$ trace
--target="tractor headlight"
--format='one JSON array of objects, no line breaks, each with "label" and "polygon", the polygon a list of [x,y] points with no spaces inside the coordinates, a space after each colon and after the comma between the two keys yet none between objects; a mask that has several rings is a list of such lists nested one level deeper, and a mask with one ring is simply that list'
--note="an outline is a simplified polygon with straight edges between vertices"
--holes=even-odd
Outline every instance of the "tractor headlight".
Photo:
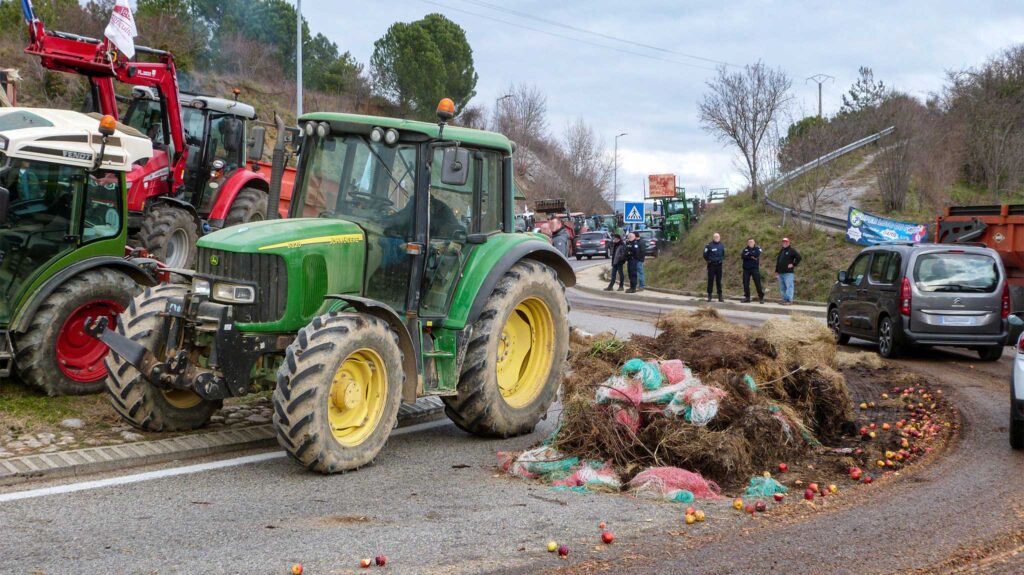
[{"label": "tractor headlight", "polygon": [[306,136],[311,137],[314,135],[316,128],[315,122],[307,122],[304,127],[304,129]]},{"label": "tractor headlight", "polygon": [[8,146],[8,141],[5,137],[1,136],[0,137],[0,151],[6,151]]},{"label": "tractor headlight", "polygon": [[320,138],[326,138],[330,133],[330,125],[326,122],[321,122],[317,125],[316,130],[317,136]]},{"label": "tractor headlight", "polygon": [[192,287],[192,291],[194,295],[203,296],[209,296],[211,292],[211,285],[209,281],[204,279],[198,278],[193,278]]},{"label": "tractor headlight", "polygon": [[370,140],[375,143],[380,143],[384,138],[384,131],[379,127],[374,127],[371,132],[370,136]]},{"label": "tractor headlight", "polygon": [[386,144],[390,146],[394,146],[398,141],[399,137],[399,133],[393,129],[389,129],[385,134],[384,139]]},{"label": "tractor headlight", "polygon": [[213,287],[213,298],[219,301],[244,304],[250,304],[255,302],[255,289],[251,286],[242,285],[222,282],[216,282]]}]

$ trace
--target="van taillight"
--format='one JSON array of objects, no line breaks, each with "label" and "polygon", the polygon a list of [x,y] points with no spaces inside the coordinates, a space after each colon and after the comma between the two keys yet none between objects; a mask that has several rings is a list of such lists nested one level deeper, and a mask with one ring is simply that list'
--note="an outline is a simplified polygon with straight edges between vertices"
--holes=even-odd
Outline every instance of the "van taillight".
[{"label": "van taillight", "polygon": [[1001,316],[1004,320],[1009,316],[1010,312],[1010,293],[1008,283],[1004,283],[1004,287],[1002,293],[1002,299]]},{"label": "van taillight", "polygon": [[900,301],[900,311],[901,315],[909,317],[911,313],[912,293],[910,283],[908,278],[904,277],[902,283]]}]

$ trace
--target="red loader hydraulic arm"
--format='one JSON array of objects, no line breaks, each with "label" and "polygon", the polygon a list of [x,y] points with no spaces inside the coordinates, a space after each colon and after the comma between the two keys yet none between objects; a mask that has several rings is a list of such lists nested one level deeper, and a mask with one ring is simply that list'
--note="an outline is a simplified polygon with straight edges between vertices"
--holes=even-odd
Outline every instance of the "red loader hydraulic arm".
[{"label": "red loader hydraulic arm", "polygon": [[[24,52],[39,56],[44,67],[51,70],[87,76],[98,90],[102,114],[119,117],[113,83],[114,79],[124,84],[157,88],[166,112],[167,131],[170,135],[173,148],[172,165],[183,165],[187,149],[185,145],[176,70],[173,57],[169,52],[138,46],[136,51],[156,56],[159,61],[154,63],[130,61],[112,47],[106,39],[99,40],[62,32],[47,32],[40,20],[35,17],[30,0],[23,0],[23,8],[28,26],[30,43]],[[181,184],[182,170],[174,170],[175,188]]]}]

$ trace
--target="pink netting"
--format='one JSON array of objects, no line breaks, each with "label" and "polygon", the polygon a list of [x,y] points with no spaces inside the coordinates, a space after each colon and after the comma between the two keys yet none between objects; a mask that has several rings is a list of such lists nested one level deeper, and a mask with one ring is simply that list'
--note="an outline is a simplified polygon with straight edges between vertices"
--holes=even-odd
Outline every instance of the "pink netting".
[{"label": "pink netting", "polygon": [[672,491],[681,490],[690,491],[697,499],[716,499],[720,498],[721,489],[715,482],[704,479],[700,474],[675,467],[657,467],[646,469],[635,476],[630,482],[630,489],[637,491],[651,491],[664,495]]},{"label": "pink netting", "polygon": [[605,463],[602,467],[596,469],[586,464],[582,464],[570,475],[562,480],[553,481],[551,485],[555,487],[585,487],[589,490],[605,490],[617,493],[621,488],[621,481],[609,463]]},{"label": "pink netting", "polygon": [[634,407],[626,407],[612,406],[613,417],[616,422],[628,428],[634,434],[639,431],[641,424],[641,416]]},{"label": "pink netting", "polygon": [[616,376],[609,379],[599,386],[596,395],[597,404],[620,403],[634,406],[640,404],[643,394],[643,389],[641,383],[631,379],[627,379]]},{"label": "pink netting", "polygon": [[725,398],[728,394],[726,391],[715,387],[703,385],[697,385],[685,389],[682,393],[682,398],[684,402],[692,405],[696,405],[711,401],[717,401]]},{"label": "pink netting", "polygon": [[688,376],[688,370],[680,359],[660,361],[660,371],[665,377],[669,385],[674,385],[683,382]]}]

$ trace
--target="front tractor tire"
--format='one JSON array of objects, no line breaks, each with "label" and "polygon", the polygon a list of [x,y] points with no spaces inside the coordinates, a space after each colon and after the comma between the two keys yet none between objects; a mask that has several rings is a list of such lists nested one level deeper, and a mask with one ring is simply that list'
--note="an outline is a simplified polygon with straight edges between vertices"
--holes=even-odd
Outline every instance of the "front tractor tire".
[{"label": "front tractor tire", "polygon": [[33,317],[27,331],[15,336],[17,374],[23,382],[40,388],[50,396],[96,393],[102,390],[107,372],[103,359],[108,353],[107,346],[84,333],[85,318],[106,316],[112,325],[118,324],[117,316],[128,306],[137,288],[135,282],[125,274],[109,269],[101,268],[87,271],[72,277],[56,288],[43,302]]},{"label": "front tractor tire", "polygon": [[569,345],[568,308],[563,286],[552,268],[538,262],[523,260],[513,266],[496,285],[479,317],[473,327],[455,397],[444,397],[446,415],[462,430],[478,435],[492,437],[508,437],[532,432],[555,398],[561,382]]},{"label": "front tractor tire", "polygon": [[295,340],[286,350],[286,357],[278,372],[277,384],[273,394],[274,422],[279,443],[291,457],[310,470],[326,473],[354,470],[371,463],[384,446],[396,424],[405,376],[401,352],[396,335],[383,320],[364,314],[333,313],[317,317],[299,332]]},{"label": "front tractor tire", "polygon": [[[142,377],[136,368],[124,361],[115,353],[109,353],[106,359],[108,372],[106,383],[112,405],[119,415],[133,426],[146,431],[182,431],[195,429],[205,426],[214,412],[222,406],[222,401],[205,400],[195,393],[184,390],[163,390],[156,387]],[[164,325],[164,319],[161,315],[165,310],[168,299],[183,297],[187,290],[186,286],[175,284],[162,284],[147,289],[130,302],[116,326],[117,332],[153,351]]]},{"label": "front tractor tire", "polygon": [[199,234],[195,219],[186,209],[164,204],[155,206],[151,209],[142,224],[138,236],[140,243],[152,256],[172,268],[191,269],[195,268],[196,252],[196,244]]},{"label": "front tractor tire", "polygon": [[225,221],[225,227],[256,221],[262,221],[267,219],[267,212],[268,194],[262,190],[246,187],[239,192],[231,206]]}]

